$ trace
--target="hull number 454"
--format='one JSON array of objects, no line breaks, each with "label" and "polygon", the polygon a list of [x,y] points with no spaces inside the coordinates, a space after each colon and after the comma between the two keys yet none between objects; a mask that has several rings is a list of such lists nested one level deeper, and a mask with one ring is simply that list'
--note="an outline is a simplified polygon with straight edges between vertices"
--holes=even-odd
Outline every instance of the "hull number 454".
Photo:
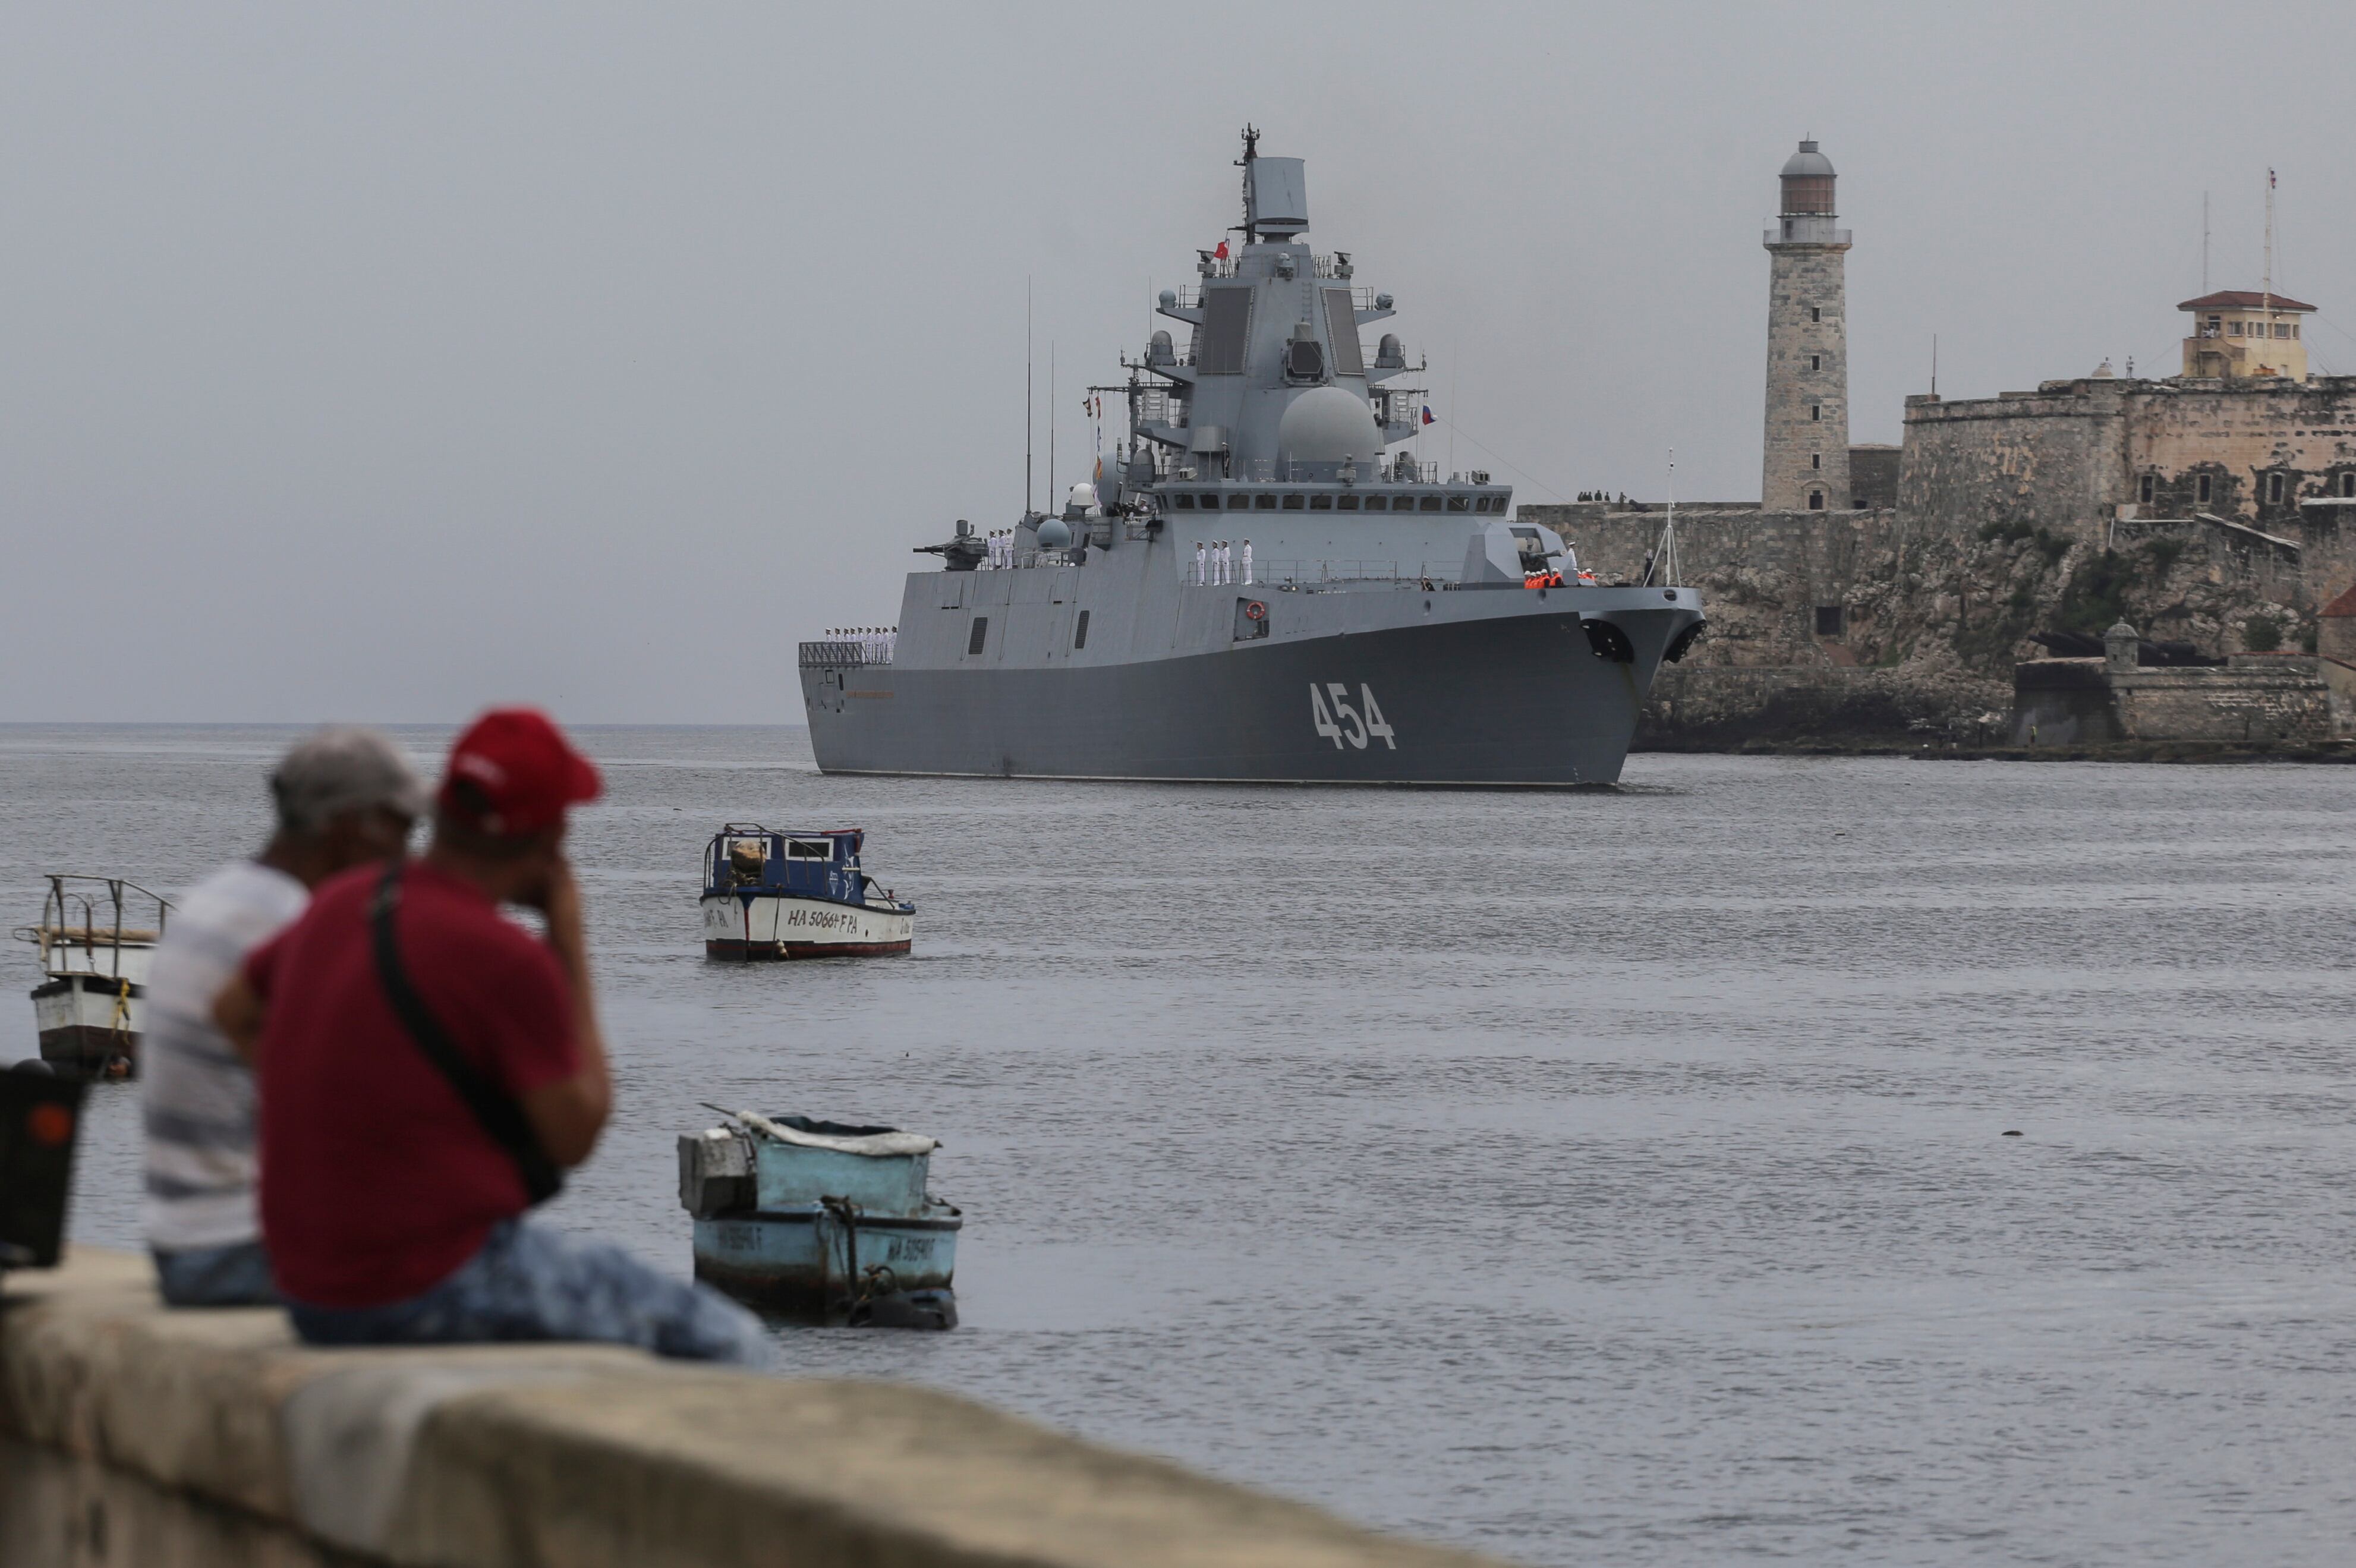
[{"label": "hull number 454", "polygon": [[1369,684],[1361,684],[1359,705],[1353,707],[1347,683],[1338,682],[1321,684],[1310,682],[1313,726],[1317,736],[1332,739],[1337,750],[1346,743],[1353,747],[1365,750],[1372,738],[1379,738],[1390,749],[1396,750],[1395,732],[1385,718]]}]

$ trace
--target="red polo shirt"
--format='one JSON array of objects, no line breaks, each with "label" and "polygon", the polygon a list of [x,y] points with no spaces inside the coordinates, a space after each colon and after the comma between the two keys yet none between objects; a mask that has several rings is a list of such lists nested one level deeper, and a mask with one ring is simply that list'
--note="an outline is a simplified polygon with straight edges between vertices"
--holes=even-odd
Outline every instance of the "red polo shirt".
[{"label": "red polo shirt", "polygon": [[[516,1168],[396,1019],[377,974],[369,914],[382,867],[370,865],[323,883],[303,918],[248,958],[244,975],[268,1005],[257,1058],[261,1222],[282,1294],[307,1305],[341,1309],[383,1305],[422,1294],[478,1251],[494,1223],[527,1210],[527,1194]],[[471,885],[414,863],[405,871],[396,929],[411,983],[444,1028],[488,1080],[514,1097],[571,1076],[581,1068],[568,986],[552,951]]]}]

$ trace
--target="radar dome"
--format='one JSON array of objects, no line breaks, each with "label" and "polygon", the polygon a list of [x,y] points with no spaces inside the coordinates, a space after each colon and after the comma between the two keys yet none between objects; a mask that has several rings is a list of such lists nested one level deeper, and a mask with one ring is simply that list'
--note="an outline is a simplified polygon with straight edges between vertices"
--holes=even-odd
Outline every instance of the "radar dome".
[{"label": "radar dome", "polygon": [[1283,462],[1337,464],[1348,459],[1370,463],[1380,457],[1384,446],[1365,402],[1352,392],[1332,385],[1308,389],[1293,399],[1282,414],[1278,430],[1278,456]]},{"label": "radar dome", "polygon": [[1061,519],[1050,518],[1039,522],[1036,531],[1037,547],[1043,550],[1058,551],[1069,548],[1072,542],[1072,531]]}]

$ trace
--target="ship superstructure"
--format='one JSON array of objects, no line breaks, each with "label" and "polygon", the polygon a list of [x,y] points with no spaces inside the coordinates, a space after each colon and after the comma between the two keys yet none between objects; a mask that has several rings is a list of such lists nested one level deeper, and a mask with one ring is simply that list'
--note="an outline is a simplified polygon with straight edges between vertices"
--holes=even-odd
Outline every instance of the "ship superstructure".
[{"label": "ship superstructure", "polygon": [[1198,252],[1195,286],[1161,291],[1158,313],[1176,326],[1154,331],[1123,385],[1093,390],[1126,401],[1130,435],[1055,515],[1026,512],[1003,540],[989,541],[962,521],[948,542],[920,547],[944,569],[909,575],[893,651],[833,640],[801,645],[802,684],[819,766],[834,772],[1208,780],[1563,786],[1616,781],[1654,671],[1686,650],[1704,625],[1698,593],[1671,582],[1583,585],[1551,532],[1512,520],[1512,489],[1481,472],[1441,474],[1398,446],[1414,435],[1424,407],[1398,337],[1382,331],[1368,353],[1364,332],[1394,316],[1393,296],[1358,285],[1350,252],[1311,248],[1303,160],[1260,156],[1246,132],[1240,245]]}]

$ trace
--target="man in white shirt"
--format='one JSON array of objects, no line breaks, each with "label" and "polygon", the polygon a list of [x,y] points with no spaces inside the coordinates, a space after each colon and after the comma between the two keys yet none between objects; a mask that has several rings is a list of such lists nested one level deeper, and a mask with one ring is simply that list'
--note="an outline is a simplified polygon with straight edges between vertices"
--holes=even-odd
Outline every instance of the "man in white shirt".
[{"label": "man in white shirt", "polygon": [[302,913],[313,886],[341,870],[400,854],[427,797],[419,777],[391,741],[373,730],[333,727],[312,736],[289,750],[271,778],[278,828],[259,856],[216,870],[183,895],[155,954],[147,993],[148,1020],[142,1044],[147,1233],[166,1303],[178,1306],[266,1305],[276,1299],[255,1208],[254,1079],[212,1019],[213,1002],[251,952]]},{"label": "man in white shirt", "polygon": [[1247,538],[1242,543],[1241,553],[1242,582],[1244,585],[1251,585],[1254,580],[1253,568],[1253,553],[1250,541]]},{"label": "man in white shirt", "polygon": [[1197,541],[1195,544],[1194,573],[1194,580],[1198,585],[1206,585],[1209,580],[1206,575],[1206,555],[1205,547],[1203,542]]}]

